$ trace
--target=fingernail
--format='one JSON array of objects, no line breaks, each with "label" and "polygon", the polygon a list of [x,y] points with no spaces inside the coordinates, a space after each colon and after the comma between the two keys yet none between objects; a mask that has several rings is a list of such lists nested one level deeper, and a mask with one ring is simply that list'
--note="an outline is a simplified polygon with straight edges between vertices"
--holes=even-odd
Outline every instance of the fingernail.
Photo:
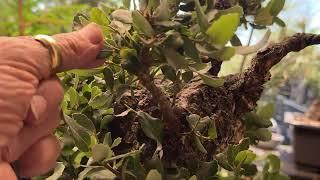
[{"label": "fingernail", "polygon": [[100,28],[97,24],[93,23],[90,23],[90,24],[86,26],[82,29],[79,32],[85,37],[93,44],[99,44],[103,41],[103,37],[102,32]]},{"label": "fingernail", "polygon": [[47,108],[47,102],[44,98],[44,97],[38,95],[34,95],[30,103],[30,107],[32,115],[31,119],[29,119],[29,123],[34,124],[32,125],[37,125],[41,123],[41,120],[44,116],[46,112]]}]

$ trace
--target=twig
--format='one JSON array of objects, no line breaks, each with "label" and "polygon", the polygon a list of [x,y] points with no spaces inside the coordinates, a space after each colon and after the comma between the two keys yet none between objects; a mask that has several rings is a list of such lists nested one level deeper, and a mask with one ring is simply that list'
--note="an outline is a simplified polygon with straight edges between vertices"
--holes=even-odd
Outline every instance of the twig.
[{"label": "twig", "polygon": [[280,62],[288,53],[293,52],[297,52],[305,48],[316,44],[320,44],[320,35],[301,33],[296,34],[287,38],[281,42],[268,46],[267,48],[257,53],[257,55],[252,59],[251,64],[247,70],[239,75],[233,76],[227,84],[229,84],[229,90],[234,91],[236,105],[238,113],[242,114],[251,111],[253,107],[255,107],[257,101],[259,100],[264,88],[263,89],[263,85],[271,78],[270,70],[273,66]]},{"label": "twig", "polygon": [[[247,59],[247,55],[244,55],[241,62],[240,69],[240,73],[243,72],[245,64]],[[252,26],[251,29],[247,44],[248,47],[251,43],[252,37],[253,37],[254,29]]]}]

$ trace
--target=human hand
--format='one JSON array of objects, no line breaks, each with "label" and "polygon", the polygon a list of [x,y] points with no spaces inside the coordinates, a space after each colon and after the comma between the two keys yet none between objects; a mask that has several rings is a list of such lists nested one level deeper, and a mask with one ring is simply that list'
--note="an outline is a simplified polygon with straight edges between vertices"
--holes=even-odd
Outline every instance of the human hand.
[{"label": "human hand", "polygon": [[[15,162],[20,176],[29,177],[43,174],[50,170],[54,166],[60,150],[60,146],[58,141],[53,134],[53,130],[59,125],[60,117],[60,103],[63,98],[63,89],[58,78],[52,74],[50,67],[50,58],[49,51],[40,43],[30,37],[0,37],[0,145],[0,179],[13,180],[16,176],[9,163]],[[96,58],[103,45],[103,38],[102,33],[98,26],[93,23],[78,31],[64,34],[60,34],[53,36],[61,50],[62,62],[57,71],[60,72],[73,69],[93,68],[102,65],[103,61]]]}]

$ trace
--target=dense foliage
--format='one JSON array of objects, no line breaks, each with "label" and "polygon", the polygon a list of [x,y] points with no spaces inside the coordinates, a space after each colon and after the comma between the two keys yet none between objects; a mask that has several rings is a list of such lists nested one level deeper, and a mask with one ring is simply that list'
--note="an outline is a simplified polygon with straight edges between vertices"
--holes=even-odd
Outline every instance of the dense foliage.
[{"label": "dense foliage", "polygon": [[[63,179],[92,179],[121,177],[123,179],[239,179],[256,176],[257,179],[281,179],[285,178],[280,172],[280,161],[276,156],[270,155],[263,160],[264,168],[259,173],[255,163],[262,161],[249,149],[249,145],[256,143],[260,140],[267,141],[271,138],[270,132],[266,129],[272,125],[269,119],[272,114],[272,105],[268,104],[244,117],[246,127],[246,138],[236,145],[229,145],[225,151],[215,156],[215,160],[208,162],[194,162],[194,167],[184,167],[160,161],[163,155],[161,142],[163,133],[170,122],[165,115],[162,119],[153,117],[145,111],[136,111],[131,107],[119,114],[114,114],[114,107],[124,94],[130,93],[133,99],[137,91],[144,87],[150,91],[154,99],[159,101],[160,109],[170,112],[165,100],[161,99],[162,94],[157,93],[154,86],[156,79],[163,79],[163,91],[175,98],[176,94],[195,78],[200,77],[205,85],[216,87],[224,85],[224,80],[211,73],[214,62],[227,61],[236,54],[246,55],[255,52],[265,45],[270,35],[268,31],[264,38],[256,45],[248,47],[243,46],[236,34],[237,28],[241,26],[261,29],[274,23],[284,26],[283,22],[277,16],[283,7],[285,1],[273,0],[263,2],[259,0],[243,1],[217,1],[187,0],[183,1],[169,0],[142,0],[137,3],[129,1],[123,1],[123,7],[109,6],[101,4],[99,8],[94,8],[88,13],[79,13],[74,19],[74,28],[77,29],[92,21],[102,26],[105,37],[105,49],[100,53],[100,58],[106,58],[106,67],[90,70],[76,70],[60,74],[66,92],[64,101],[62,105],[64,115],[63,122],[55,134],[63,141],[63,150],[55,171],[49,175],[49,179],[54,179],[59,177]],[[128,147],[125,153],[117,151],[117,147],[122,143],[122,137],[116,137],[111,134],[108,124],[116,117],[125,117],[134,114],[139,120],[139,124],[146,136],[156,142],[157,146],[151,159],[141,162],[140,153],[145,150],[144,144],[137,142],[135,147]],[[213,141],[218,136],[214,121],[208,117],[201,117],[195,114],[187,116],[190,132],[186,132],[181,136],[193,136],[195,140],[194,148],[198,148],[201,152],[206,153],[206,149],[202,145],[202,141]]]}]

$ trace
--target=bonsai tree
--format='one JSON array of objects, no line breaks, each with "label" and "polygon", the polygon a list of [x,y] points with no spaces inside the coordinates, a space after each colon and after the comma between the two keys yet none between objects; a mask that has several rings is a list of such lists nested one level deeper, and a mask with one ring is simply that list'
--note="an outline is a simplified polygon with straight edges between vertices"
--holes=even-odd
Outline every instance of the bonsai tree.
[{"label": "bonsai tree", "polygon": [[[63,142],[63,150],[55,171],[51,174],[51,178],[78,179],[155,179],[244,179],[248,177],[262,179],[284,179],[288,177],[280,173],[280,161],[276,156],[270,155],[265,158],[263,171],[259,173],[255,164],[256,154],[249,150],[249,144],[271,140],[271,133],[266,129],[272,125],[270,119],[273,107],[270,103],[257,108],[257,103],[264,89],[264,84],[271,78],[270,69],[289,53],[299,51],[311,45],[320,43],[320,36],[309,34],[297,34],[278,43],[270,45],[261,50],[267,43],[270,34],[268,30],[260,42],[252,46],[243,46],[237,35],[238,27],[261,29],[266,29],[274,23],[284,27],[286,25],[278,16],[284,5],[284,0],[222,0],[142,0],[136,1],[124,0],[122,7],[111,7],[102,5],[98,8],[94,8],[88,13],[78,13],[74,19],[74,28],[78,29],[92,21],[100,25],[105,35],[105,47],[98,57],[105,59],[105,67],[89,70],[75,70],[60,75],[66,91],[65,98],[62,105],[63,111],[63,122],[55,133]],[[222,63],[229,60],[236,54],[246,55],[256,53],[249,67],[243,72],[222,77],[218,76]]]}]

